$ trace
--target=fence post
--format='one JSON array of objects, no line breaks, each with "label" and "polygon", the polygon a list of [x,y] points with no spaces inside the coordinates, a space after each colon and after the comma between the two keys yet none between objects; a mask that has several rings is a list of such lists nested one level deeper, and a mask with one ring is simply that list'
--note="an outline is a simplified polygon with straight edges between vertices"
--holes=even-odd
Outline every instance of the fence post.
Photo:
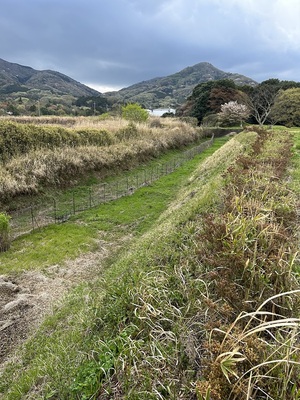
[{"label": "fence post", "polygon": [[57,199],[53,198],[53,202],[54,216],[54,221],[56,224],[57,216],[57,211],[56,200]]},{"label": "fence post", "polygon": [[32,203],[30,207],[31,211],[31,218],[32,226],[32,230],[34,230],[34,219],[33,208]]},{"label": "fence post", "polygon": [[92,191],[90,187],[89,189],[89,208],[93,207],[92,206]]},{"label": "fence post", "polygon": [[73,209],[73,213],[75,216],[76,211],[75,196],[75,194],[73,190],[72,197]]}]

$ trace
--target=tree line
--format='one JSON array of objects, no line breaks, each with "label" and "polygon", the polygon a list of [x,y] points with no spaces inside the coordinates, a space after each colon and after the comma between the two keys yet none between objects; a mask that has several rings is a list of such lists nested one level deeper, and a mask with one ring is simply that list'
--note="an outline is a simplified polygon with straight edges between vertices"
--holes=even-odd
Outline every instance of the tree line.
[{"label": "tree line", "polygon": [[188,116],[197,118],[199,124],[208,125],[230,125],[237,123],[247,122],[261,125],[266,124],[279,124],[287,126],[300,126],[300,83],[292,81],[281,81],[278,79],[270,79],[254,86],[244,85],[237,85],[234,81],[227,79],[211,81],[198,84],[194,89],[191,95],[187,100],[177,111],[177,116]]},{"label": "tree line", "polygon": [[[277,79],[269,79],[256,85],[239,85],[229,79],[221,79],[203,82],[195,86],[192,93],[182,105],[176,110],[176,116],[196,118],[199,125],[228,126],[245,122],[262,125],[267,124],[271,125],[278,124],[288,126],[300,126],[300,82],[288,81],[281,81]],[[107,113],[115,115],[121,115],[129,111],[133,115],[136,110],[124,110],[123,107],[129,105],[116,100],[106,98],[105,95],[100,96],[75,98],[71,96],[55,97],[33,101],[21,95],[15,100],[10,99],[0,102],[0,115],[10,114],[17,115],[99,115]]]}]

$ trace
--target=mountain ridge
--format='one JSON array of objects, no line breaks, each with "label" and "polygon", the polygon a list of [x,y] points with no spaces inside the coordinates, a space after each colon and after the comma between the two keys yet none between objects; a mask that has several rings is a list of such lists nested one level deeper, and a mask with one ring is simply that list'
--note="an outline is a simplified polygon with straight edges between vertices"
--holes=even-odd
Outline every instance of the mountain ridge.
[{"label": "mountain ridge", "polygon": [[44,92],[50,91],[53,95],[70,95],[75,97],[86,96],[96,96],[101,95],[101,93],[73,79],[66,75],[56,71],[48,70],[36,70],[31,67],[9,62],[0,58],[0,97],[2,98],[10,94],[18,92],[26,92],[26,97],[36,97],[36,93],[33,91],[38,90]]},{"label": "mountain ridge", "polygon": [[[131,103],[138,103],[147,108],[176,108],[184,103],[191,94],[195,86],[203,82],[222,79],[231,79],[238,85],[257,85],[255,81],[248,77],[237,73],[231,73],[220,70],[208,62],[203,62],[190,66],[170,75],[142,81],[121,89],[117,91],[102,93],[79,82],[62,73],[50,70],[36,70],[31,67],[9,62],[0,58],[0,100],[4,102],[11,101],[23,101],[40,102],[46,113],[57,112],[72,112],[72,104],[79,98],[91,98],[98,97],[103,102],[107,101],[111,107],[118,104]],[[63,111],[58,109],[59,103],[67,104]],[[91,113],[92,103],[87,107]]]},{"label": "mountain ridge", "polygon": [[120,102],[137,102],[143,104],[146,108],[169,107],[176,107],[184,102],[191,93],[197,84],[211,80],[227,79],[231,79],[238,85],[247,85],[254,86],[258,83],[250,78],[240,74],[236,73],[225,72],[217,68],[208,62],[201,62],[192,66],[189,66],[178,72],[167,76],[154,78],[137,83],[117,91],[104,93],[109,98],[114,98]]}]

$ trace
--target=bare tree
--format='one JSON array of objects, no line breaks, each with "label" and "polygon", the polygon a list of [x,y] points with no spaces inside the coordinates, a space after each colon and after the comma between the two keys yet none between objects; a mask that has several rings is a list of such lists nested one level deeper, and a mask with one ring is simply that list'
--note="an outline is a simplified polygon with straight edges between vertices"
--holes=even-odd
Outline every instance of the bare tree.
[{"label": "bare tree", "polygon": [[275,101],[277,95],[280,89],[279,81],[276,79],[270,79],[249,90],[247,104],[252,116],[254,117],[259,125],[263,125],[266,121],[270,113]]}]

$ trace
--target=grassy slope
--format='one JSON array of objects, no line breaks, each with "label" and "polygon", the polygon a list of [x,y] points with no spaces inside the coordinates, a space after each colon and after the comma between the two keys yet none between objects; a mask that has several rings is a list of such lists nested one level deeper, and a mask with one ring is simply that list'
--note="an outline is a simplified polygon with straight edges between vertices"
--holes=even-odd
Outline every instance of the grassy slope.
[{"label": "grassy slope", "polygon": [[[92,227],[95,223],[98,229],[111,229],[115,232],[130,228],[144,234],[133,243],[128,252],[110,266],[101,280],[91,284],[83,284],[71,293],[64,304],[47,320],[34,341],[29,341],[19,365],[9,367],[0,386],[6,399],[26,398],[81,399],[95,398],[98,392],[100,399],[119,398],[137,399],[178,398],[178,392],[183,400],[193,394],[195,389],[190,383],[196,379],[193,364],[198,362],[193,349],[193,342],[200,333],[189,329],[186,321],[197,320],[197,310],[203,309],[208,288],[200,273],[201,265],[197,259],[199,227],[199,215],[219,204],[224,183],[223,171],[238,155],[244,152],[257,135],[249,133],[239,135],[226,144],[219,152],[199,165],[196,170],[189,169],[184,175],[181,170],[163,179],[152,187],[139,191],[129,198],[105,206],[106,215],[114,218],[105,219],[103,212],[87,212],[82,218]],[[163,194],[173,187],[174,191],[169,197],[165,196],[165,203],[159,205]],[[161,213],[181,185],[178,195],[165,212]],[[156,197],[158,192],[157,207],[153,210],[153,201],[147,202],[151,195]],[[174,188],[175,181],[180,185]]]},{"label": "grassy slope", "polygon": [[[30,269],[42,269],[50,265],[61,263],[65,260],[74,258],[83,252],[92,251],[97,247],[96,241],[99,237],[109,235],[111,241],[125,234],[124,232],[138,233],[147,229],[168,206],[169,202],[175,197],[178,190],[199,162],[214,152],[228,139],[220,138],[215,140],[214,145],[203,153],[197,156],[171,175],[165,177],[151,186],[142,188],[132,196],[124,197],[118,200],[103,204],[98,207],[74,217],[67,224],[53,225],[15,239],[9,251],[0,254],[0,274],[7,273],[16,273]],[[164,156],[163,160],[168,160],[172,152]]]},{"label": "grassy slope", "polygon": [[[217,150],[227,139],[221,138],[216,140],[213,146],[204,153],[197,156],[174,173],[165,177],[150,187],[146,187],[136,192],[133,196],[122,198],[117,201],[108,203],[82,214],[66,224],[46,227],[40,231],[21,237],[14,241],[10,250],[0,255],[0,272],[15,274],[27,269],[43,269],[49,265],[58,264],[62,265],[65,259],[74,258],[83,252],[92,250],[96,239],[104,235],[109,235],[109,240],[116,240],[129,232],[138,235],[149,228],[173,199],[179,189],[189,177],[199,162]],[[51,347],[50,353],[56,353],[52,348],[60,345],[64,347],[64,343],[68,343],[68,357],[75,357],[79,346],[75,338],[77,333],[81,338],[81,332],[84,326],[82,318],[91,317],[85,307],[82,309],[82,296],[92,292],[88,284],[75,290],[69,297],[71,304],[67,300],[63,310],[57,311],[53,317],[48,320],[45,327],[50,326],[64,319],[66,315],[73,315],[70,331],[63,323],[63,330],[56,328],[57,335],[51,337],[50,343],[45,343],[45,347]],[[22,398],[22,393],[27,391],[26,386],[30,388],[35,378],[35,374],[43,374],[44,365],[42,365],[44,358],[48,360],[47,364],[50,368],[51,358],[47,350],[44,355],[44,345],[41,346],[41,354],[38,355],[39,361],[34,356],[29,368],[29,372],[15,381],[16,385],[11,388],[11,393],[7,398]],[[7,389],[11,382],[15,380],[16,367],[12,366],[14,373],[10,376],[10,371],[4,377],[11,377],[0,380]],[[64,364],[64,356],[59,365],[65,365],[69,373],[65,372],[65,376],[72,376],[69,362]],[[59,375],[63,372],[58,368],[54,359],[53,366]],[[55,377],[56,373],[45,370],[44,374]],[[35,344],[29,344],[28,351],[36,349]],[[38,338],[42,341],[46,338],[42,333]],[[90,301],[99,301],[98,297]],[[55,358],[62,356],[55,354]],[[26,247],[26,252],[22,251]],[[20,390],[20,395],[16,394]]]}]

